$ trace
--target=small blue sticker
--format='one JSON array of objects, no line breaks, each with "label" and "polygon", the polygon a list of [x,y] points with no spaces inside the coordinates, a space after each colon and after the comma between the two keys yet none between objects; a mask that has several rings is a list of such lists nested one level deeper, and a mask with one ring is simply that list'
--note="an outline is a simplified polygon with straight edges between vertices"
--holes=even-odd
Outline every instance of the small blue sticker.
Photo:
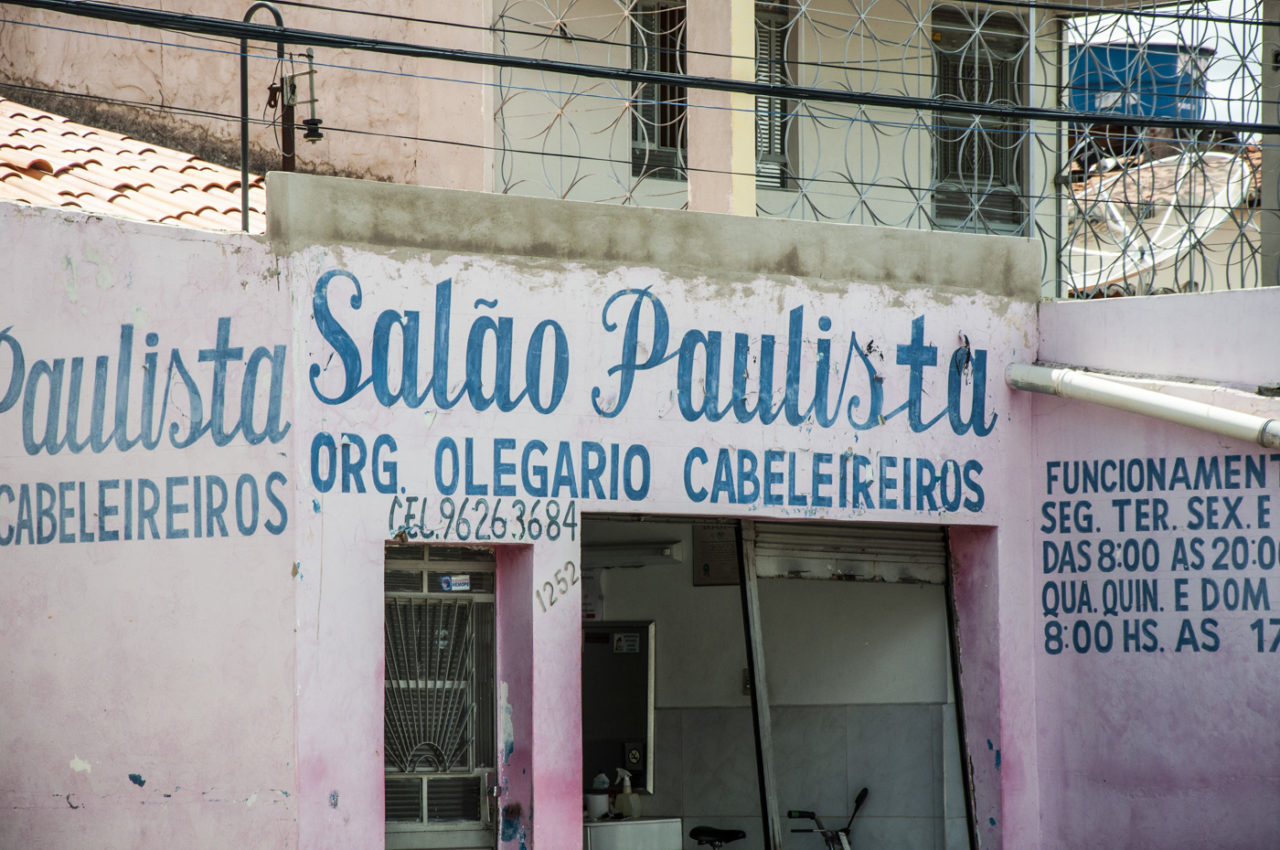
[{"label": "small blue sticker", "polygon": [[128,775],[129,780],[139,787],[143,787],[145,785],[145,781],[140,774],[133,773]]}]

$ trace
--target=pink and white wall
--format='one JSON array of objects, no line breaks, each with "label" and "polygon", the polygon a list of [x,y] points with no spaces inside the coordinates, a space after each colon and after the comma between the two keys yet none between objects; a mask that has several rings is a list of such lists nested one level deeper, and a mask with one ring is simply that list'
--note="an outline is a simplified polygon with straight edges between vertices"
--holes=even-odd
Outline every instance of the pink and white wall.
[{"label": "pink and white wall", "polygon": [[[41,847],[247,844],[337,848],[382,846],[382,543],[393,534],[496,546],[498,553],[498,680],[510,751],[502,768],[503,846],[571,848],[581,843],[580,624],[577,587],[552,606],[534,592],[580,550],[568,517],[594,512],[940,524],[950,526],[961,680],[980,837],[984,846],[1071,846],[1079,828],[1132,845],[1172,823],[1245,842],[1268,826],[1265,806],[1229,820],[1209,818],[1245,794],[1275,791],[1263,721],[1275,699],[1250,622],[1261,617],[1264,645],[1277,631],[1264,610],[1220,616],[1220,650],[1209,653],[1196,610],[1198,653],[1177,650],[1180,613],[1151,613],[1163,653],[1122,652],[1121,618],[1085,611],[1091,636],[1109,619],[1116,647],[1104,655],[1046,650],[1047,622],[1081,619],[1042,610],[1050,579],[1101,585],[1110,575],[1046,575],[1045,545],[1118,535],[1114,506],[1094,498],[1095,529],[1037,531],[1056,460],[1250,454],[1193,433],[1139,426],[1101,410],[1013,393],[1001,380],[1006,364],[1057,358],[1077,362],[1105,349],[1109,304],[1043,308],[1037,331],[1038,256],[1022,241],[587,206],[312,178],[271,177],[269,240],[205,236],[32,210],[0,209],[15,280],[0,315],[0,624],[9,686],[0,695],[6,763],[0,770],[0,844]],[[1224,343],[1196,351],[1206,375],[1255,380],[1243,356]],[[1203,313],[1174,306],[1159,313],[1171,335],[1193,336]],[[1219,494],[1257,507],[1264,483],[1236,494],[1224,480]],[[1154,577],[1166,608],[1176,604],[1173,572]],[[1251,557],[1270,557],[1257,528],[1244,532]],[[1149,535],[1170,561],[1179,531]],[[1246,566],[1227,577],[1266,582],[1263,566]],[[1263,316],[1271,294],[1254,293],[1247,312]],[[1182,816],[1192,792],[1214,803]],[[1242,302],[1225,299],[1213,315],[1236,316]],[[1169,514],[1189,522],[1189,492]],[[1098,815],[1082,825],[1069,817],[1087,804]]]},{"label": "pink and white wall", "polygon": [[[1035,687],[1042,846],[1261,847],[1274,845],[1280,820],[1273,802],[1280,790],[1274,717],[1280,712],[1280,688],[1276,684],[1280,644],[1276,500],[1280,498],[1280,455],[1269,449],[1086,404],[1039,396],[1033,402],[1035,454],[1027,468],[1038,502],[1035,549],[1027,561],[1035,575]],[[1257,390],[1275,383],[1280,347],[1273,326],[1280,292],[1252,291],[1041,306],[1039,355],[1043,361],[1167,378],[1140,386],[1269,418],[1280,417],[1280,403]]]},{"label": "pink and white wall", "polygon": [[270,254],[253,241],[5,205],[0,211],[8,278],[0,310],[0,571],[3,665],[0,789],[0,844],[7,847],[284,846],[296,841],[298,771],[295,723],[294,542],[295,493],[288,304]]}]

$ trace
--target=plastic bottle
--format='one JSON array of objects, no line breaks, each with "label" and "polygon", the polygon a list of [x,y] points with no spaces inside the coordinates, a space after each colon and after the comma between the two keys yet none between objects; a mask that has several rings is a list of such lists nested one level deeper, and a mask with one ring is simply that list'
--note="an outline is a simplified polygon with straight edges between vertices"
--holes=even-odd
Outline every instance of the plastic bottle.
[{"label": "plastic bottle", "polygon": [[640,813],[640,803],[638,795],[632,791],[631,782],[632,774],[624,768],[618,768],[618,780],[622,786],[622,791],[617,795],[616,805],[617,811],[625,818],[631,818],[638,817]]},{"label": "plastic bottle", "polygon": [[591,791],[585,795],[585,803],[588,816],[595,820],[603,819],[609,813],[609,782],[606,775],[602,771],[593,779]]}]

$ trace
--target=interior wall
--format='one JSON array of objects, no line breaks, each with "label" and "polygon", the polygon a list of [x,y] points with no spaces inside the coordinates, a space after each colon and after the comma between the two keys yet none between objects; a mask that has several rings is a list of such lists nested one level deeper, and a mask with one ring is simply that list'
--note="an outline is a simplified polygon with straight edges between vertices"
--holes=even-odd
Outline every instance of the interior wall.
[{"label": "interior wall", "polygon": [[[950,668],[944,588],[937,585],[761,579],[760,597],[780,809],[813,809],[830,824],[847,820],[854,795],[864,786],[871,789],[853,836],[868,845],[950,848],[968,844]],[[700,824],[747,830],[746,848],[763,848],[750,700],[744,689],[746,662],[739,586],[693,587],[690,563],[601,570],[604,619],[656,621],[655,792],[644,801],[644,815],[682,816],[685,830]],[[584,532],[587,544],[603,539],[684,541],[689,553],[693,527],[687,523],[621,522],[589,525]],[[794,836],[793,847],[803,850],[812,836]]]}]

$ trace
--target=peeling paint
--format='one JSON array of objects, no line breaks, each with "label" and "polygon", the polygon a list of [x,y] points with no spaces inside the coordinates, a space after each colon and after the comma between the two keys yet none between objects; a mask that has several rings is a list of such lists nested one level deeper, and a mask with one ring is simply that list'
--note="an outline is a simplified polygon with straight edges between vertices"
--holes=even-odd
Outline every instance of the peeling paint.
[{"label": "peeling paint", "polygon": [[70,769],[76,772],[82,772],[87,773],[91,772],[91,764],[86,760],[82,760],[76,755],[70,762]]},{"label": "peeling paint", "polygon": [[511,842],[519,839],[524,848],[524,831],[522,805],[518,801],[504,806],[502,813],[501,831],[500,836],[502,842]]},{"label": "peeling paint", "polygon": [[127,776],[131,782],[139,787],[145,787],[146,781],[140,774],[132,773]]},{"label": "peeling paint", "polygon": [[339,793],[337,790],[333,790],[329,796],[329,806],[335,809],[338,807],[339,797]]},{"label": "peeling paint", "polygon": [[247,807],[252,807],[256,801],[258,794],[255,792],[248,797],[245,802]]},{"label": "peeling paint", "polygon": [[500,689],[501,735],[503,751],[503,765],[508,764],[514,750],[514,733],[513,710],[508,697],[508,686],[506,682],[501,682]]}]

